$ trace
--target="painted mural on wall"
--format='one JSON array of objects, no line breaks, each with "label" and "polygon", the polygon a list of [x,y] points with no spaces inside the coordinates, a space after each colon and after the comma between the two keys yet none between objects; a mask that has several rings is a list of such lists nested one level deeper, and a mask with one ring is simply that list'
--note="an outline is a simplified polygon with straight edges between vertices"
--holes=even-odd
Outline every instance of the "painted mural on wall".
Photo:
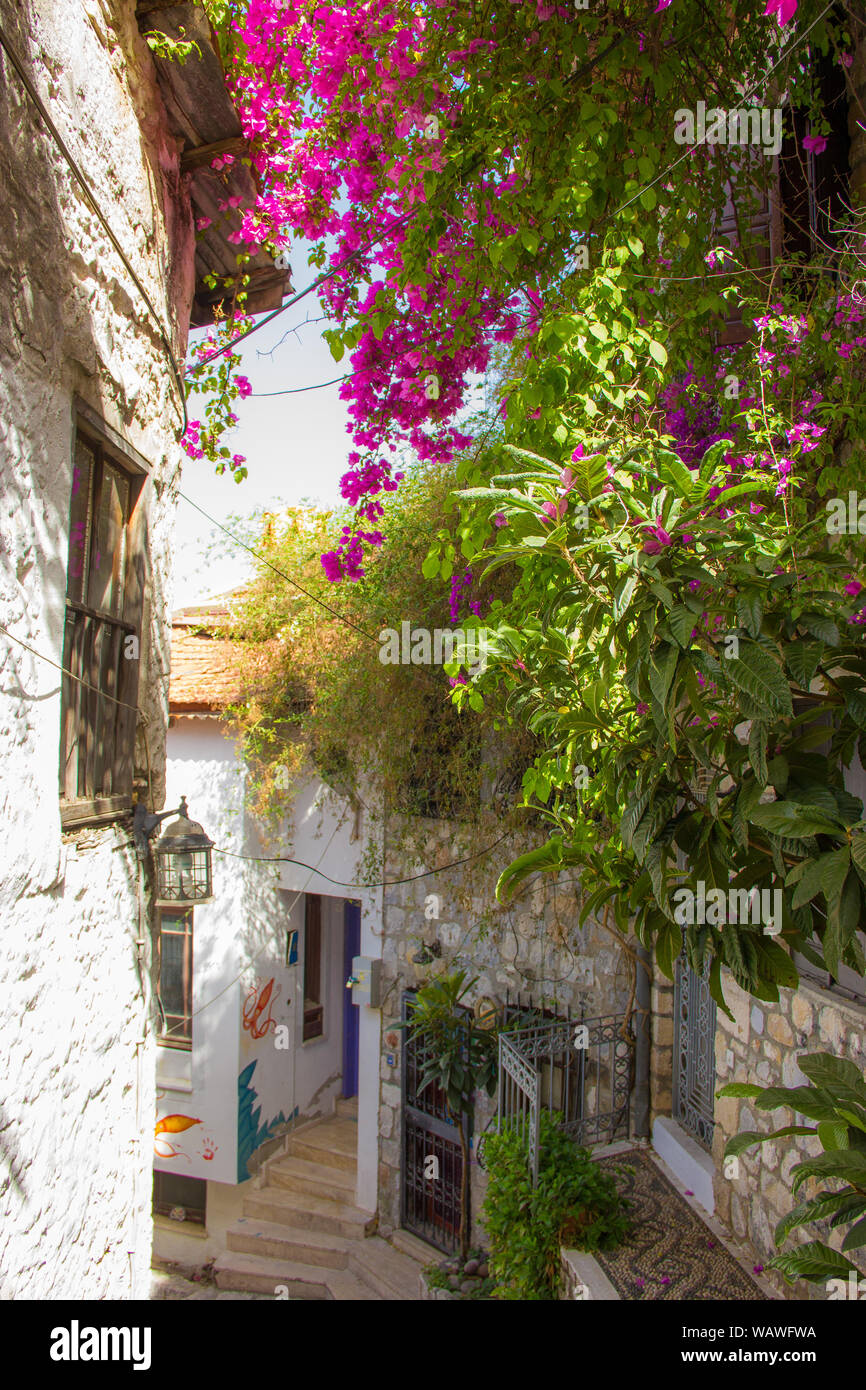
[{"label": "painted mural on wall", "polygon": [[238,1121],[237,1182],[245,1182],[251,1175],[248,1165],[250,1160],[258,1148],[269,1139],[275,1137],[297,1112],[296,1107],[288,1117],[282,1112],[268,1120],[262,1120],[262,1105],[256,1103],[258,1096],[252,1084],[253,1076],[258,1063],[254,1060],[241,1073],[238,1079]]},{"label": "painted mural on wall", "polygon": [[293,1006],[296,970],[272,959],[261,963],[262,973],[240,986],[240,1074],[238,1078],[238,1123],[237,1182],[249,1179],[249,1161],[261,1144],[276,1136],[294,1113],[294,1076],[295,1016]]},{"label": "painted mural on wall", "polygon": [[157,1118],[154,1130],[153,1161],[155,1169],[178,1172],[186,1176],[223,1182],[234,1182],[234,1135],[225,1131],[225,1118],[219,1123],[219,1114],[205,1094],[194,1095],[186,1092],[173,1092],[167,1088],[157,1093]]}]

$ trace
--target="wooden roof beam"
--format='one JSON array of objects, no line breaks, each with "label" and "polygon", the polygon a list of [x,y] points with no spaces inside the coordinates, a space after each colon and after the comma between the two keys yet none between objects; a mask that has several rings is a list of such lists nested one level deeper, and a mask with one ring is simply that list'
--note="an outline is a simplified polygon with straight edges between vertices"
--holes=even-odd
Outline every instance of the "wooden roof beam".
[{"label": "wooden roof beam", "polygon": [[248,155],[248,144],[246,138],[242,136],[237,136],[215,141],[186,150],[180,156],[180,166],[182,173],[210,165],[215,158],[226,154],[237,155]]}]

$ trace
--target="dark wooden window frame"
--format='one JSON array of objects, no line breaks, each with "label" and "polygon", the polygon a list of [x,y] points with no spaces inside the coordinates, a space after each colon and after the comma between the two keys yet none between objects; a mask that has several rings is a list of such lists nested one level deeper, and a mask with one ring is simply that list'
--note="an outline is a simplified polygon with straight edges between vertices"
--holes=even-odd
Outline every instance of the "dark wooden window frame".
[{"label": "dark wooden window frame", "polygon": [[[157,947],[161,1012],[158,1045],[186,1050],[190,1050],[192,1045],[194,923],[192,907],[182,911],[160,910],[159,931]],[[183,1008],[180,1013],[168,1010],[162,991],[163,937],[183,938],[182,978]],[[177,924],[169,928],[168,923]]]},{"label": "dark wooden window frame", "polygon": [[[170,1217],[171,1211],[180,1206],[185,1209],[185,1221],[206,1226],[206,1212],[207,1180],[192,1178],[187,1174],[167,1172],[159,1169],[154,1169],[153,1183],[152,1212],[154,1216]],[[196,1199],[194,1203],[189,1200],[173,1200],[173,1196],[184,1195],[176,1190],[179,1184],[185,1184],[190,1198],[193,1194],[192,1184],[201,1184],[196,1190]],[[170,1190],[173,1185],[176,1189],[173,1195]]]},{"label": "dark wooden window frame", "polygon": [[303,967],[304,993],[303,1042],[324,1037],[324,1008],[322,978],[322,949],[323,943],[322,920],[322,897],[316,894],[305,894],[304,963]]},{"label": "dark wooden window frame", "polygon": [[[62,665],[73,674],[63,675],[59,761],[61,825],[65,830],[79,824],[114,820],[132,808],[133,762],[142,634],[142,616],[146,569],[146,520],[139,502],[148,471],[146,460],[81,401],[76,399],[73,461],[79,457],[79,445],[86,447],[93,459],[93,470],[87,480],[87,501],[83,513],[80,573],[72,573],[74,494],[70,498],[70,531]],[[126,483],[126,507],[122,527],[113,551],[117,583],[114,611],[87,603],[93,572],[93,542],[103,489],[113,477]],[[138,642],[138,659],[124,659],[124,642],[131,636]]]}]

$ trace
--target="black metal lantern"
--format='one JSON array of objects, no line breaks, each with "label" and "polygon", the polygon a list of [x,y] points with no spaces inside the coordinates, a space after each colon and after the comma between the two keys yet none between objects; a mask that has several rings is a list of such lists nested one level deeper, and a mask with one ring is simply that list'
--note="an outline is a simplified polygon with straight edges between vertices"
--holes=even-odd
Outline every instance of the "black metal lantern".
[{"label": "black metal lantern", "polygon": [[156,814],[150,813],[141,801],[135,805],[133,820],[134,841],[140,858],[147,859],[151,848],[150,839],[157,826],[171,815],[179,818],[168,826],[154,848],[157,872],[157,905],[166,907],[207,903],[213,899],[211,853],[213,844],[200,825],[189,819],[185,796],[177,809]]},{"label": "black metal lantern", "polygon": [[166,907],[199,904],[211,901],[213,897],[211,851],[213,843],[204,832],[201,825],[190,820],[185,798],[182,798],[178,812],[178,819],[168,825],[160,837],[155,847],[157,874],[157,905]]}]

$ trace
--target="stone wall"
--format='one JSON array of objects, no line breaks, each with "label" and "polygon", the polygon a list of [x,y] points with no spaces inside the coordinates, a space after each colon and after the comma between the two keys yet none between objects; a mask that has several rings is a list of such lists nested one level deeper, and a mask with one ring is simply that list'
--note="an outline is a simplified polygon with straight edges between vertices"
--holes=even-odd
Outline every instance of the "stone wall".
[{"label": "stone wall", "polygon": [[[719,1009],[716,1037],[717,1089],[731,1081],[788,1086],[809,1084],[797,1065],[799,1054],[824,1051],[854,1062],[863,1070],[866,1059],[866,1007],[846,1001],[821,988],[801,981],[799,990],[781,989],[779,1004],[766,1004],[749,996],[723,971],[723,991],[734,1018],[732,1022]],[[739,1155],[738,1168],[728,1165],[732,1176],[726,1177],[722,1154],[729,1137],[743,1130],[769,1131],[797,1121],[789,1110],[759,1111],[746,1101],[719,1098],[716,1102],[713,1155],[716,1166],[714,1185],[716,1213],[751,1250],[761,1264],[778,1252],[772,1237],[777,1222],[817,1188],[812,1183],[791,1197],[791,1171],[795,1164],[822,1151],[819,1141],[808,1136],[790,1136]],[[825,1223],[795,1231],[783,1248],[792,1249],[794,1242],[819,1239],[839,1249],[846,1229],[831,1233]],[[773,1270],[766,1273],[785,1297],[824,1299],[822,1287],[801,1283],[791,1288]],[[866,1261],[855,1251],[849,1258],[866,1270]]]},{"label": "stone wall", "polygon": [[[441,821],[422,820],[386,833],[385,879],[409,878],[430,868],[443,870],[385,890],[383,917],[382,1051],[380,1075],[378,1204],[382,1223],[400,1225],[401,1057],[402,1034],[392,1032],[399,1019],[402,993],[434,974],[464,967],[478,981],[467,998],[470,1003],[486,995],[503,1005],[507,999],[546,1006],[557,1014],[590,1017],[625,1009],[631,990],[631,965],[615,937],[591,917],[583,928],[578,925],[580,905],[573,873],[535,875],[520,888],[508,908],[496,904],[495,886],[498,875],[515,857],[539,842],[510,840],[496,846],[492,854],[455,869],[442,869],[449,862],[478,853],[485,833]],[[473,1232],[486,1187],[486,1179],[472,1148],[471,1176]],[[420,971],[408,959],[422,940],[441,943],[441,957]],[[475,1125],[476,1141],[495,1112],[496,1098],[479,1097]],[[487,844],[498,839],[496,825],[486,832]],[[390,1052],[396,1065],[386,1062]]]},{"label": "stone wall", "polygon": [[[32,651],[0,634],[0,738],[4,751],[0,785],[4,829],[0,875],[0,1097],[0,1297],[41,1299],[147,1297],[149,1259],[154,1057],[149,980],[149,904],[125,824],[61,834],[58,799],[60,698],[75,396],[144,456],[152,469],[139,505],[147,515],[151,579],[144,612],[140,703],[147,720],[147,748],[140,728],[135,768],[141,787],[151,778],[155,805],[163,805],[167,646],[166,620],[172,511],[168,484],[178,473],[180,409],[164,346],[135,287],[6,56],[0,55],[0,461],[3,502],[0,511],[0,622]],[[193,231],[148,47],[139,35],[132,0],[24,0],[3,7],[3,25],[182,357],[193,284]]]},{"label": "stone wall", "polygon": [[674,985],[659,969],[654,960],[651,997],[650,1127],[658,1116],[670,1116],[672,1112],[674,1025]]}]

